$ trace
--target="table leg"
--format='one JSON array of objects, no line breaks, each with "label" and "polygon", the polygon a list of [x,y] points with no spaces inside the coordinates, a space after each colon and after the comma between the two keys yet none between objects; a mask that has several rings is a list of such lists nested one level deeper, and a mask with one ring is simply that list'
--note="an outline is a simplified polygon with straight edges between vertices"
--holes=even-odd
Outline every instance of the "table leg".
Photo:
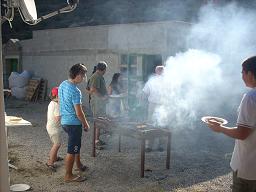
[{"label": "table leg", "polygon": [[96,148],[95,144],[96,132],[96,124],[94,121],[93,125],[93,129],[92,144],[92,157],[96,157],[96,151],[95,146]]},{"label": "table leg", "polygon": [[144,168],[145,164],[145,138],[142,138],[141,143],[141,167],[140,176],[143,177],[144,177],[144,170],[145,166]]},{"label": "table leg", "polygon": [[171,133],[168,133],[167,149],[167,153],[166,166],[167,169],[170,169],[170,160],[171,146]]},{"label": "table leg", "polygon": [[118,148],[118,152],[121,152],[121,135],[119,133],[118,138],[118,143],[119,141]]}]

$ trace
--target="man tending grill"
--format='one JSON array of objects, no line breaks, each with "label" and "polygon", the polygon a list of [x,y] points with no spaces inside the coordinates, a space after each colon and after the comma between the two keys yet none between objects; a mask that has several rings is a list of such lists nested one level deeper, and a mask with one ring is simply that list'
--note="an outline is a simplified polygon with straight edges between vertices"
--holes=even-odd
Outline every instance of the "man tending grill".
[{"label": "man tending grill", "polygon": [[[143,98],[146,98],[148,102],[148,115],[147,115],[149,124],[150,123],[155,124],[154,120],[156,115],[156,110],[163,105],[161,102],[161,92],[158,88],[159,83],[161,83],[162,74],[164,70],[164,66],[156,66],[155,71],[155,75],[148,80],[143,89]],[[152,151],[153,143],[154,145],[154,141],[153,139],[149,139],[147,140],[146,141],[146,151],[148,152]],[[163,143],[164,143],[162,138],[159,138],[158,141],[158,151],[163,151]]]}]

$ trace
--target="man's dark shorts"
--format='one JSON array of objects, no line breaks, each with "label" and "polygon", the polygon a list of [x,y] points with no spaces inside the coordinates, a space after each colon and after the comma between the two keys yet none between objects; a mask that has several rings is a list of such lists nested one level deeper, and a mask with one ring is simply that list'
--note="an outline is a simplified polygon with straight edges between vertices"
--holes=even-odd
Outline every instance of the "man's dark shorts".
[{"label": "man's dark shorts", "polygon": [[67,153],[72,154],[78,154],[80,153],[81,143],[82,129],[82,125],[62,125],[62,127],[64,130],[68,135],[68,146]]},{"label": "man's dark shorts", "polygon": [[232,192],[256,192],[256,180],[248,180],[237,177],[237,171],[235,172],[233,172],[233,179]]}]

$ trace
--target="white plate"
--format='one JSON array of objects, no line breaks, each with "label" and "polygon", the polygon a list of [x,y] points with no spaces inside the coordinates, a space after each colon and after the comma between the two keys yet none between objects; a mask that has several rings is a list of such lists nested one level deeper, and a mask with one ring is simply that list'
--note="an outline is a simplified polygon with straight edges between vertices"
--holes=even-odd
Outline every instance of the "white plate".
[{"label": "white plate", "polygon": [[219,117],[209,116],[205,116],[200,119],[204,122],[207,123],[208,123],[210,119],[211,120],[218,122],[223,125],[227,124],[229,122],[227,120]]},{"label": "white plate", "polygon": [[17,192],[26,191],[30,189],[30,186],[26,184],[15,184],[11,186],[10,185],[10,190],[14,192]]}]

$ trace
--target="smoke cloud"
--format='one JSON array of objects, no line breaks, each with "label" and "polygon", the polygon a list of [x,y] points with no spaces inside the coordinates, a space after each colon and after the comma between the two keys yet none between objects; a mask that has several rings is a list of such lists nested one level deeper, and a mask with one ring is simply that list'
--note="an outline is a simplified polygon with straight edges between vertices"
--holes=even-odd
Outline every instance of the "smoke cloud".
[{"label": "smoke cloud", "polygon": [[178,53],[174,56],[169,57],[166,62],[166,66],[162,81],[158,83],[158,87],[162,94],[161,98],[162,106],[155,109],[154,120],[159,125],[163,126],[168,123],[175,124],[175,127],[193,127],[195,121],[198,121],[202,115],[214,115],[221,116],[224,114],[235,114],[235,108],[238,107],[241,97],[244,92],[245,87],[241,78],[241,63],[246,57],[255,55],[256,51],[255,43],[256,41],[254,22],[256,18],[255,12],[249,9],[241,8],[235,2],[221,7],[218,7],[211,4],[202,7],[199,13],[198,22],[192,27],[191,32],[187,38],[187,51],[183,53]]}]

